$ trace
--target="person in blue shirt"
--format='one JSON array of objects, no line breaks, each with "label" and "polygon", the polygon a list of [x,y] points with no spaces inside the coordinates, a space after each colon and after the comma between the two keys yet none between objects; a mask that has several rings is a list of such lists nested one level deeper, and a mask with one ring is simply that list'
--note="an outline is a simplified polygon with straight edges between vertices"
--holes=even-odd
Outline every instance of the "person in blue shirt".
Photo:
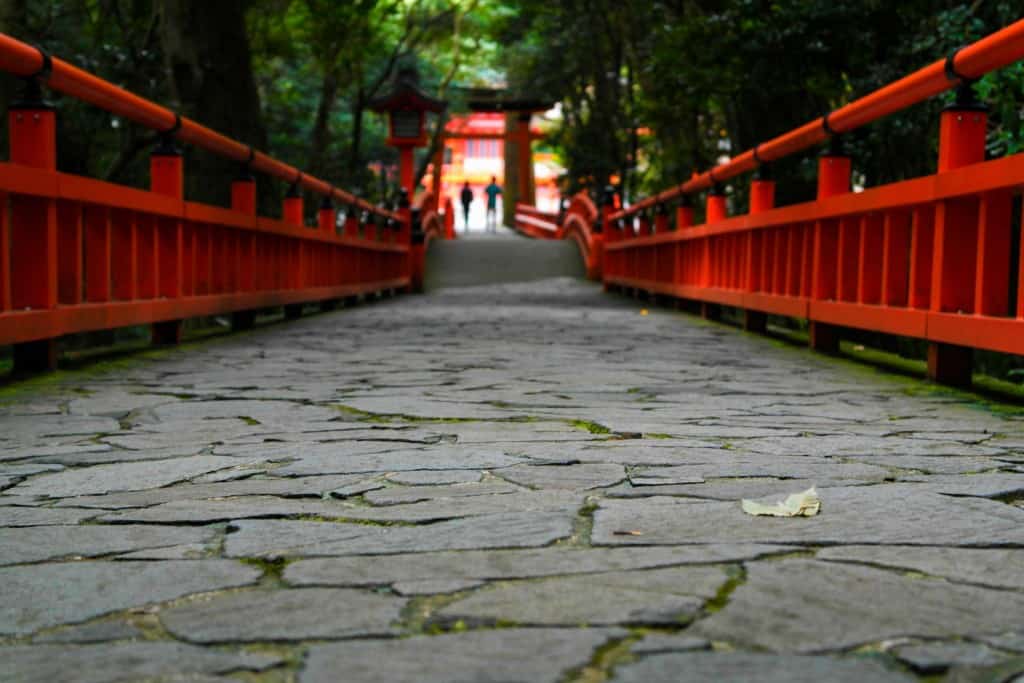
[{"label": "person in blue shirt", "polygon": [[497,197],[502,194],[501,187],[497,185],[495,176],[492,176],[490,184],[484,190],[487,196],[486,225],[488,232],[496,232],[497,222],[496,214],[497,204]]}]

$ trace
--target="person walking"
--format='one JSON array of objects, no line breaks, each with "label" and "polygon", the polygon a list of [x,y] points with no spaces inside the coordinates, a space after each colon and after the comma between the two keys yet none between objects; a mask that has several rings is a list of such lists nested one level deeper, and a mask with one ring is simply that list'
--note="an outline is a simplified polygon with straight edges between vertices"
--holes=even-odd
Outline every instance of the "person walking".
[{"label": "person walking", "polygon": [[486,223],[487,232],[496,232],[497,222],[496,214],[497,206],[496,202],[498,195],[502,194],[501,188],[497,185],[495,176],[492,176],[490,184],[484,189],[487,196]]},{"label": "person walking", "polygon": [[469,233],[469,223],[470,207],[473,201],[474,197],[468,181],[466,181],[460,193],[460,197],[463,209],[464,219],[464,232]]}]

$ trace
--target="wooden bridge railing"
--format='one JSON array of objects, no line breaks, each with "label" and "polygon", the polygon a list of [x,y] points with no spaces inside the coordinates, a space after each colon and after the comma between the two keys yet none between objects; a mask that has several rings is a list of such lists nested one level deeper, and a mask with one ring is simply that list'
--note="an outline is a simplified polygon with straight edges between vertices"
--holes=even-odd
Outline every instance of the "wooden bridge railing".
[{"label": "wooden bridge railing", "polygon": [[[700,302],[706,316],[715,316],[720,304],[742,309],[746,329],[764,331],[767,313],[810,320],[810,344],[821,351],[836,351],[842,327],[856,328],[928,340],[929,376],[945,383],[964,385],[971,381],[972,348],[1024,355],[1024,246],[1020,246],[1019,199],[1024,182],[1024,154],[986,161],[986,112],[973,99],[971,81],[1024,57],[1024,21],[1020,21],[935,63],[831,113],[739,155],[730,161],[621,211],[603,206],[601,220],[575,221],[603,251],[602,277],[607,287],[641,291]],[[836,142],[842,134],[953,88],[958,88],[958,101],[942,111],[936,174],[855,192],[851,191],[851,160]],[[815,146],[832,138],[832,147],[820,158],[817,201],[774,208],[775,185],[766,172],[769,163]],[[756,170],[751,186],[748,213],[729,217],[723,182]],[[706,191],[706,223],[696,226],[690,196]]]},{"label": "wooden bridge railing", "polygon": [[559,214],[546,213],[528,204],[517,203],[515,208],[514,225],[515,230],[526,236],[538,239],[562,239]]},{"label": "wooden bridge railing", "polygon": [[[56,339],[65,334],[153,323],[153,339],[159,343],[175,343],[181,339],[183,318],[231,313],[234,327],[252,326],[256,310],[283,305],[289,318],[300,315],[304,303],[319,302],[330,307],[336,300],[409,288],[411,279],[409,206],[390,212],[166,109],[10,37],[0,33],[0,71],[26,79],[25,97],[9,111],[10,162],[0,164],[0,345],[14,345],[15,368],[28,370],[51,368],[56,364]],[[42,99],[42,85],[164,134],[151,159],[149,192],[57,171],[56,112]],[[239,164],[246,171],[232,183],[230,209],[188,201],[184,195],[184,166],[175,141],[202,148]],[[257,216],[256,185],[249,171],[262,173],[291,184],[279,219]],[[305,226],[302,189],[321,197],[317,226]],[[335,202],[345,205],[343,225],[339,225]]]}]

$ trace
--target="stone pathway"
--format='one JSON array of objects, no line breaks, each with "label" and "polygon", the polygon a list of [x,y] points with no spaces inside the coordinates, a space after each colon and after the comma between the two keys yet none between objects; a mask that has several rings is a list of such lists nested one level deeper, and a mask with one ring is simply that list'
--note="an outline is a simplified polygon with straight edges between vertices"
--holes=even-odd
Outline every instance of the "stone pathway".
[{"label": "stone pathway", "polygon": [[[1,391],[0,400],[0,679],[7,681],[344,681],[348,683],[773,681],[1023,681],[1024,664],[1024,414],[785,346],[665,310],[650,310],[571,278],[437,291],[309,318]],[[813,519],[753,518],[740,510],[741,497],[775,500],[813,485],[821,492],[823,512]]]}]

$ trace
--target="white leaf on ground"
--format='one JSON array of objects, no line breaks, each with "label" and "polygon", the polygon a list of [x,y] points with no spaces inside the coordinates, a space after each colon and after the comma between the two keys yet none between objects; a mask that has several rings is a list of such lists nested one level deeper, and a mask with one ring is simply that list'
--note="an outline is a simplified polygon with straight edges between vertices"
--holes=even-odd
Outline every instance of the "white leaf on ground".
[{"label": "white leaf on ground", "polygon": [[789,495],[785,500],[772,505],[768,505],[745,499],[741,502],[743,511],[750,515],[759,516],[791,517],[802,516],[810,517],[818,514],[821,507],[821,501],[814,487],[803,492]]}]

